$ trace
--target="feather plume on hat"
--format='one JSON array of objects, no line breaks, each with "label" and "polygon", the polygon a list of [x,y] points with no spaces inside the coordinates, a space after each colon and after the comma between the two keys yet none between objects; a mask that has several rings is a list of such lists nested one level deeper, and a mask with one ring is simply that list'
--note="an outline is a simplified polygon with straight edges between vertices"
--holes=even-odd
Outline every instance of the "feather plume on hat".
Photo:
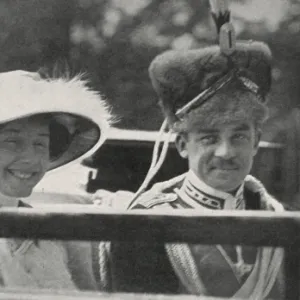
[{"label": "feather plume on hat", "polygon": [[211,11],[214,21],[215,21],[218,33],[219,33],[221,28],[223,24],[228,23],[230,20],[229,1],[230,0],[210,0]]},{"label": "feather plume on hat", "polygon": [[229,55],[233,53],[235,49],[236,44],[236,40],[235,31],[230,19],[229,0],[210,0],[211,9],[211,13],[215,23],[219,39],[219,43],[221,51],[222,52],[227,55]]}]

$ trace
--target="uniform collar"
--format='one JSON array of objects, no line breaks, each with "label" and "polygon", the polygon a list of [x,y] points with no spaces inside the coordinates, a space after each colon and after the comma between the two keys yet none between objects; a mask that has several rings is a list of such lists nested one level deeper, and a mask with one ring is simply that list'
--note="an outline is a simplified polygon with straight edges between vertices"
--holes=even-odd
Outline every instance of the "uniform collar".
[{"label": "uniform collar", "polygon": [[244,187],[244,183],[242,184],[234,195],[221,191],[215,189],[209,186],[199,179],[193,171],[189,170],[184,181],[182,186],[180,190],[181,195],[185,194],[184,201],[188,201],[190,206],[195,208],[218,209],[227,209],[231,210],[236,209],[244,209],[245,205],[243,195]]}]

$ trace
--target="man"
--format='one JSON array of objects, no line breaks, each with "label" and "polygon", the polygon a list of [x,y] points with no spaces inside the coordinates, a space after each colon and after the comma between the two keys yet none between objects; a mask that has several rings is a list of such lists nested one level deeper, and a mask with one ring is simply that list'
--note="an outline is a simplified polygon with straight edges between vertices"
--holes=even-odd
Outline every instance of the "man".
[{"label": "man", "polygon": [[[267,116],[266,98],[271,86],[271,53],[267,45],[257,42],[223,43],[227,33],[220,29],[220,45],[197,50],[183,51],[169,51],[155,58],[149,69],[151,79],[170,129],[177,134],[176,143],[179,154],[188,161],[189,172],[167,182],[154,185],[152,189],[138,197],[133,206],[134,209],[195,209],[201,211],[221,209],[238,210],[244,209],[282,211],[282,205],[271,197],[260,182],[249,175],[254,157],[257,152],[263,123]],[[151,293],[179,293],[203,295],[218,297],[232,297],[252,299],[263,299],[268,296],[280,297],[281,287],[277,282],[282,260],[282,250],[278,249],[215,245],[152,245],[137,243],[112,243],[110,247],[110,267],[105,282],[110,289],[116,291]]]}]

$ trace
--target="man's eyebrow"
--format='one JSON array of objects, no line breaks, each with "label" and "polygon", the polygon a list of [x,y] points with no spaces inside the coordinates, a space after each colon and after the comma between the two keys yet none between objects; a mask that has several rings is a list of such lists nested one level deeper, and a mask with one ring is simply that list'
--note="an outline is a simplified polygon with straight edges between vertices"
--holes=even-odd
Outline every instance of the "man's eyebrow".
[{"label": "man's eyebrow", "polygon": [[250,126],[247,124],[241,124],[243,125],[238,126],[233,130],[237,131],[246,131],[250,129]]},{"label": "man's eyebrow", "polygon": [[199,130],[198,128],[197,133],[202,134],[210,134],[217,133],[221,130],[216,129],[202,128],[200,129]]}]

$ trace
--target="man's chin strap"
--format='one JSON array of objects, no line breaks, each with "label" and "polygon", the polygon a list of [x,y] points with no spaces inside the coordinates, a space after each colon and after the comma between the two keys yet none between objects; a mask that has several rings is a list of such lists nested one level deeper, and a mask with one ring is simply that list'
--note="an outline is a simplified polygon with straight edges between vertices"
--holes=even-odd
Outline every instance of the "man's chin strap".
[{"label": "man's chin strap", "polygon": [[265,100],[257,84],[250,79],[246,77],[237,69],[233,69],[219,79],[209,87],[203,91],[181,108],[177,110],[176,115],[180,121],[187,114],[194,109],[198,108],[211,98],[218,91],[231,82],[236,80],[242,84],[247,90],[255,95],[259,101],[263,103]]},{"label": "man's chin strap", "polygon": [[[165,120],[162,125],[160,129],[159,134],[155,142],[154,148],[153,151],[151,164],[147,174],[143,182],[138,190],[134,195],[128,207],[128,209],[132,208],[134,206],[135,202],[140,195],[146,190],[149,184],[161,167],[166,157],[169,146],[170,140],[172,135],[171,131],[167,129],[168,125],[167,126],[167,121]],[[159,148],[160,150],[161,143],[163,143],[161,152],[159,154]],[[165,133],[166,128],[167,132]]]}]

